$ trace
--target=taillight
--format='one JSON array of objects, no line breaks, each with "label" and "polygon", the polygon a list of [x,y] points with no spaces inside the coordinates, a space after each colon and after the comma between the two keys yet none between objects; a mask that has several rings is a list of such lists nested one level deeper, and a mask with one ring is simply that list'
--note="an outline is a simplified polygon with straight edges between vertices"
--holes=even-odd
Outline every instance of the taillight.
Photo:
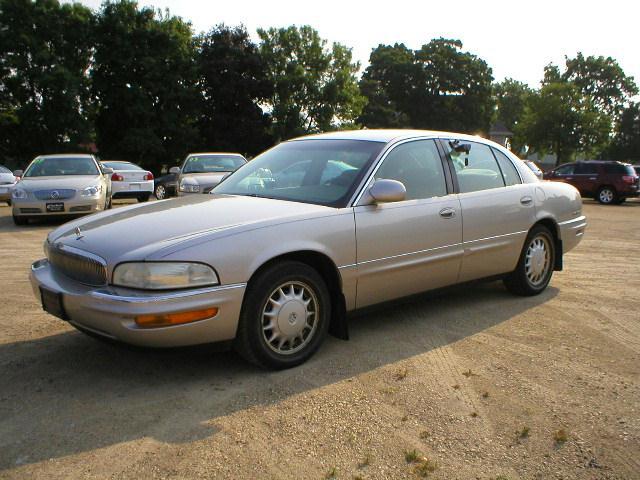
[{"label": "taillight", "polygon": [[147,172],[144,176],[143,179],[146,180],[153,180],[154,178],[153,174],[151,172]]},{"label": "taillight", "polygon": [[111,178],[112,181],[123,181],[124,179],[125,178],[121,175],[117,173],[113,173],[112,177]]},{"label": "taillight", "polygon": [[629,184],[635,184],[637,180],[638,177],[629,175],[623,175],[622,178],[623,182]]}]

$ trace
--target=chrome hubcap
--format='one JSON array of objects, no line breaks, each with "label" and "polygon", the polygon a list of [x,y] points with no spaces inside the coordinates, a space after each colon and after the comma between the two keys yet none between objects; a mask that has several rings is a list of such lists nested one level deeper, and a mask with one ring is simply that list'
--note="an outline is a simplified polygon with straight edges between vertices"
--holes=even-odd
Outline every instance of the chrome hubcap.
[{"label": "chrome hubcap", "polygon": [[156,189],[156,198],[159,199],[163,199],[165,196],[165,188],[162,186],[158,186]]},{"label": "chrome hubcap", "polygon": [[544,282],[549,271],[551,264],[550,246],[546,237],[542,236],[535,236],[528,246],[525,258],[525,270],[527,278],[532,286],[538,286]]},{"label": "chrome hubcap", "polygon": [[613,193],[610,189],[605,189],[600,192],[600,200],[604,203],[610,203],[613,199]]},{"label": "chrome hubcap", "polygon": [[267,300],[262,312],[262,326],[263,338],[270,349],[279,354],[288,355],[298,352],[306,346],[312,339],[317,329],[319,307],[315,292],[307,285],[297,280],[285,283],[274,289]]}]

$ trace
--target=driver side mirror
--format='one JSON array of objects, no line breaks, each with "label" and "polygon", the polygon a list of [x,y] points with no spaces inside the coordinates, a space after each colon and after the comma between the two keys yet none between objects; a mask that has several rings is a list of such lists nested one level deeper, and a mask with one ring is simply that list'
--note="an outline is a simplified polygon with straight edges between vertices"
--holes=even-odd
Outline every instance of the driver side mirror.
[{"label": "driver side mirror", "polygon": [[104,167],[106,168],[103,168],[103,174],[106,175],[110,175],[114,173],[114,172],[113,168],[108,167]]},{"label": "driver side mirror", "polygon": [[169,168],[169,173],[172,174],[180,174],[181,170],[181,168],[177,166],[176,166]]},{"label": "driver side mirror", "polygon": [[21,178],[22,177],[24,172],[20,169],[13,171],[13,176]]},{"label": "driver side mirror", "polygon": [[403,183],[397,180],[385,179],[377,179],[369,189],[368,192],[372,198],[374,203],[386,203],[402,201],[406,199],[406,189]]}]

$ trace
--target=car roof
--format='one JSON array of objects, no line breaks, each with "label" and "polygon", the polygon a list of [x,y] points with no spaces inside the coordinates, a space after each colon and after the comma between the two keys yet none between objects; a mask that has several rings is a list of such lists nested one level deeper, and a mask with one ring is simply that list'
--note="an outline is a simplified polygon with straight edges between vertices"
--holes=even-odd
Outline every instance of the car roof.
[{"label": "car roof", "polygon": [[488,141],[482,137],[458,133],[441,131],[427,130],[395,129],[363,129],[361,130],[347,130],[310,135],[290,140],[295,141],[313,139],[359,140],[388,143],[388,142],[418,137],[443,137],[448,138],[453,137],[461,139],[466,139],[470,141]]},{"label": "car roof", "polygon": [[244,158],[243,154],[232,152],[196,152],[194,153],[190,153],[186,156],[208,155],[214,156],[215,155],[236,156],[238,156]]},{"label": "car roof", "polygon": [[87,157],[94,158],[92,154],[46,154],[44,155],[39,155],[35,158],[85,158]]},{"label": "car roof", "polygon": [[106,159],[99,162],[104,163],[104,162],[117,163],[125,163],[134,164],[134,162],[123,160],[110,160]]}]

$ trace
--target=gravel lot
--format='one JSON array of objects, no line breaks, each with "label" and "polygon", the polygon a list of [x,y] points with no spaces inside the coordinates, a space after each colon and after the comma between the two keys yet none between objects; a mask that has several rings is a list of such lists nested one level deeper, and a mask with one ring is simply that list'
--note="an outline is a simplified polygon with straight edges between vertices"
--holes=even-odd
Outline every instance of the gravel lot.
[{"label": "gravel lot", "polygon": [[556,273],[548,290],[538,297],[521,299],[508,294],[499,282],[458,288],[381,307],[351,319],[351,341],[345,342],[331,337],[309,363],[292,370],[274,373],[257,370],[231,353],[215,353],[204,347],[169,351],[139,350],[97,342],[43,312],[31,293],[27,277],[30,262],[42,256],[42,243],[52,224],[14,228],[8,207],[0,206],[0,278],[3,291],[0,304],[0,478],[342,478],[419,478],[420,474],[436,479],[623,479],[640,478],[640,201],[605,207],[587,200],[584,209],[590,224],[582,244],[565,257],[565,271]]}]

